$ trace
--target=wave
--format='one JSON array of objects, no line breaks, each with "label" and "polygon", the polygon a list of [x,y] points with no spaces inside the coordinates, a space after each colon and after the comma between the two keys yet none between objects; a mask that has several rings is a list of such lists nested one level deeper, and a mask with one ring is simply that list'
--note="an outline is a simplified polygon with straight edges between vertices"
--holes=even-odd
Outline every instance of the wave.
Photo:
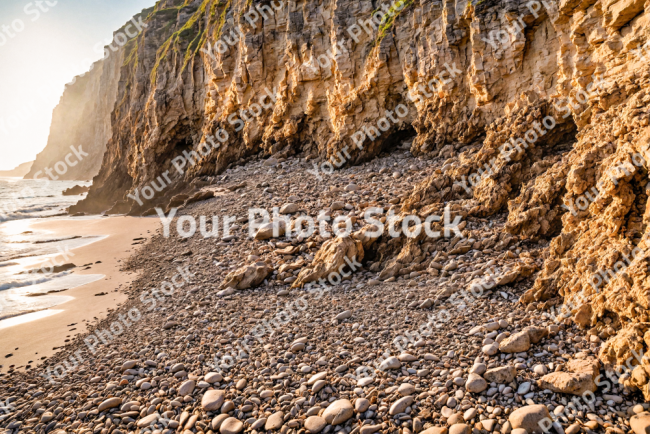
[{"label": "wave", "polygon": [[37,284],[48,282],[57,278],[70,274],[66,272],[61,272],[63,273],[52,274],[47,277],[43,277],[38,279],[30,279],[23,281],[13,281],[1,284],[0,285],[0,291],[5,290],[16,288],[20,288]]},{"label": "wave", "polygon": [[35,215],[30,213],[10,214],[8,215],[0,214],[0,223],[9,221],[27,219],[33,219],[48,218],[62,216],[67,216],[69,215],[66,211],[61,213],[45,215]]}]

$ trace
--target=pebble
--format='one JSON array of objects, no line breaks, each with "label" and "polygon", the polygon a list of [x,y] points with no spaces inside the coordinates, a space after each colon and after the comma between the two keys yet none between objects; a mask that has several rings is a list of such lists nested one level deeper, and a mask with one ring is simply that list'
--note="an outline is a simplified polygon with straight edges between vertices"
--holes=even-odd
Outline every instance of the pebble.
[{"label": "pebble", "polygon": [[178,390],[178,392],[180,396],[184,396],[188,395],[192,393],[194,389],[196,384],[194,380],[188,380],[181,384],[181,385]]},{"label": "pebble", "polygon": [[305,427],[307,431],[313,434],[320,433],[324,429],[327,424],[326,420],[324,418],[317,416],[309,416],[305,421]]},{"label": "pebble", "polygon": [[346,421],[352,417],[354,413],[353,407],[349,400],[345,399],[341,399],[335,401],[330,404],[322,414],[322,418],[329,424],[333,425],[337,425],[342,423]]},{"label": "pebble", "polygon": [[401,363],[396,357],[392,356],[390,357],[389,357],[380,364],[380,370],[394,369],[398,369],[401,367]]},{"label": "pebble", "polygon": [[225,394],[223,390],[208,390],[202,397],[201,405],[205,411],[215,411],[221,408],[225,400]]},{"label": "pebble", "polygon": [[404,383],[400,385],[398,389],[398,393],[403,396],[411,395],[416,392],[415,391],[415,387],[411,384],[407,383]]},{"label": "pebble", "polygon": [[242,431],[245,425],[235,417],[229,417],[222,422],[218,431],[222,434],[236,434]]},{"label": "pebble", "polygon": [[528,393],[531,387],[531,383],[529,382],[524,382],[520,384],[517,389],[517,394],[522,395],[524,395]]},{"label": "pebble", "polygon": [[488,356],[492,356],[496,354],[499,350],[499,348],[498,344],[492,343],[493,344],[484,345],[482,349],[483,353]]},{"label": "pebble", "polygon": [[394,415],[402,413],[406,410],[406,408],[412,404],[415,399],[411,396],[404,396],[393,403],[390,408],[389,413],[390,415]]},{"label": "pebble", "polygon": [[335,317],[336,320],[341,321],[352,317],[352,312],[350,311],[345,311],[340,313]]},{"label": "pebble", "polygon": [[107,399],[100,403],[97,410],[100,412],[113,408],[120,406],[122,403],[122,399],[120,398],[115,397]]},{"label": "pebble", "polygon": [[273,413],[271,416],[269,416],[265,424],[265,430],[269,431],[272,430],[276,430],[281,428],[284,422],[284,413],[281,411]]},{"label": "pebble", "polygon": [[542,364],[538,364],[534,366],[533,370],[535,374],[540,375],[544,375],[548,372],[548,368],[544,365]]}]

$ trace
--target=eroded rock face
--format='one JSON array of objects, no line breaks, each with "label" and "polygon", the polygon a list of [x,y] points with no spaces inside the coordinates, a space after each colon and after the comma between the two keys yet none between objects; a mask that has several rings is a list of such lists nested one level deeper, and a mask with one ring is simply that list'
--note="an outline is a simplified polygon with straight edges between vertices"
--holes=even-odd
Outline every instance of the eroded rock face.
[{"label": "eroded rock face", "polygon": [[[387,26],[358,34],[350,27],[372,16],[374,5],[356,0],[343,0],[332,3],[303,2],[292,6],[283,1],[273,12],[273,19],[245,19],[253,4],[244,0],[221,3],[215,0],[161,0],[145,20],[147,27],[136,43],[126,45],[117,100],[113,114],[113,135],[103,166],[88,200],[76,210],[107,209],[167,171],[174,182],[218,173],[231,164],[259,152],[284,155],[299,151],[350,164],[372,156],[387,146],[412,137],[413,152],[454,154],[456,149],[483,135],[488,124],[502,117],[507,105],[522,92],[541,90],[546,95],[552,90],[560,39],[545,10],[534,17],[524,3],[507,12],[521,14],[532,31],[534,56],[525,56],[523,40],[503,47],[484,43],[490,33],[510,23],[501,14],[503,6],[492,2],[471,3],[446,1],[434,8],[418,1],[406,4]],[[182,174],[173,167],[172,160],[206,142],[214,142],[213,151],[194,156],[195,164],[187,163]],[[361,141],[359,134],[365,127],[381,131],[377,139]],[[383,118],[388,119],[389,128],[376,128]],[[250,116],[250,108],[260,116]],[[129,200],[138,210],[141,205]]]},{"label": "eroded rock face", "polygon": [[[507,236],[475,241],[476,246],[455,240],[449,253],[488,247],[504,252],[513,238],[525,242],[551,241],[543,268],[521,301],[569,318],[608,341],[600,359],[607,364],[621,364],[623,357],[612,349],[623,346],[615,337],[618,330],[649,322],[650,292],[647,257],[647,154],[650,92],[647,62],[639,48],[648,40],[648,17],[638,2],[546,2],[535,11],[526,3],[444,1],[435,7],[424,1],[409,2],[383,30],[353,38],[346,29],[375,10],[371,3],[354,0],[281,4],[271,19],[245,20],[252,2],[236,0],[230,2],[162,0],[146,19],[148,27],[125,51],[117,100],[112,116],[113,133],[101,169],[87,198],[70,211],[145,211],[188,189],[192,179],[221,173],[227,166],[257,155],[276,155],[269,168],[284,156],[300,152],[351,165],[401,142],[410,143],[413,154],[444,159],[444,165],[401,201],[402,211],[425,217],[448,206],[455,215],[485,217],[507,212]],[[381,261],[380,278],[385,279],[417,272],[425,266],[426,251],[418,237],[372,246]],[[143,204],[129,197],[166,174],[171,180]],[[384,116],[396,119],[373,140],[361,141],[359,131],[375,128]],[[295,287],[324,276],[331,266],[302,270]],[[530,276],[537,270],[520,258],[524,272],[499,274],[505,282]],[[638,350],[650,349],[643,332],[634,328]],[[234,42],[221,53],[213,48],[224,35]],[[526,24],[525,32],[509,32],[513,19]],[[171,161],[185,153],[187,161],[179,171]],[[505,33],[507,42],[498,41],[498,32]],[[361,234],[359,243],[373,244]],[[453,289],[435,297],[450,297]],[[318,64],[321,54],[330,61]]]}]

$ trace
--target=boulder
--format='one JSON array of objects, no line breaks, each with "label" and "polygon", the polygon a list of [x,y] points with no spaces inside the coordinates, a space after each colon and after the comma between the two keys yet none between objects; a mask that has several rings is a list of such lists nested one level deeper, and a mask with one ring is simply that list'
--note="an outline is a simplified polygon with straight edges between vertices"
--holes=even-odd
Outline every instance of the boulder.
[{"label": "boulder", "polygon": [[529,350],[531,345],[529,336],[528,332],[524,331],[520,331],[504,339],[499,345],[499,350],[504,353],[515,353],[524,352]]},{"label": "boulder", "polygon": [[582,373],[558,372],[554,372],[546,375],[536,382],[541,389],[547,389],[551,391],[576,395],[581,395],[587,391],[595,392],[597,388],[591,375]]},{"label": "boulder", "polygon": [[488,382],[494,382],[498,384],[505,384],[509,383],[513,381],[516,374],[516,369],[512,366],[504,366],[487,370],[483,376]]},{"label": "boulder", "polygon": [[650,413],[646,412],[642,412],[633,416],[630,420],[630,426],[632,430],[635,434],[650,434]]},{"label": "boulder", "polygon": [[307,283],[319,280],[321,278],[327,279],[331,275],[337,274],[340,280],[342,272],[356,271],[350,266],[361,262],[364,256],[364,250],[361,241],[356,240],[349,236],[347,237],[338,237],[330,239],[323,244],[316,254],[312,263],[308,266],[302,269],[292,287],[302,287]]},{"label": "boulder", "polygon": [[487,381],[482,377],[478,374],[470,373],[467,381],[465,385],[466,390],[471,393],[480,393],[487,389],[488,385]]},{"label": "boulder", "polygon": [[272,268],[265,262],[257,262],[257,263],[244,266],[228,274],[224,280],[220,287],[221,289],[228,288],[234,288],[240,290],[242,290],[260,285],[268,276],[272,272]]},{"label": "boulder", "polygon": [[76,185],[72,187],[64,190],[63,189],[62,195],[64,196],[68,196],[79,195],[87,192],[90,190],[90,186],[84,186]]}]

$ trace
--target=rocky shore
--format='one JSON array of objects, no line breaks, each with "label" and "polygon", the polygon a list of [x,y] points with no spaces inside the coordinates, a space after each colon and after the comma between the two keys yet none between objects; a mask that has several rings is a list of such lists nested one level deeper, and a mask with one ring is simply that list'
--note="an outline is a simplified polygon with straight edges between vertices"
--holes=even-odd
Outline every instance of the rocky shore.
[{"label": "rocky shore", "polygon": [[[74,337],[60,353],[27,370],[18,365],[0,377],[0,430],[7,434],[64,432],[104,434],[141,433],[257,433],[278,431],[283,434],[324,433],[367,434],[375,433],[432,434],[579,432],[646,433],[650,426],[650,415],[641,392],[624,384],[640,371],[615,371],[601,363],[604,341],[555,311],[539,310],[518,300],[530,289],[548,254],[549,241],[521,240],[505,231],[507,214],[482,218],[470,214],[471,200],[452,202],[452,215],[461,215],[460,232],[437,238],[370,236],[362,214],[371,205],[398,212],[418,185],[444,168],[445,158],[429,160],[399,148],[372,161],[318,177],[309,172],[314,163],[303,158],[254,160],[216,177],[202,178],[200,201],[182,200],[168,237],[158,234],[130,259],[125,269],[142,271],[141,277],[128,288],[129,300],[85,334]],[[308,237],[263,236],[249,237],[249,208],[275,208],[291,218],[292,228],[298,216],[328,211],[330,216],[348,216],[353,223],[352,236],[339,238],[325,236],[320,228]],[[233,216],[230,233],[206,239],[200,232],[184,239],[177,232],[176,221],[184,215],[211,222],[213,217]],[[339,272],[339,284],[330,284],[329,275]]]}]

